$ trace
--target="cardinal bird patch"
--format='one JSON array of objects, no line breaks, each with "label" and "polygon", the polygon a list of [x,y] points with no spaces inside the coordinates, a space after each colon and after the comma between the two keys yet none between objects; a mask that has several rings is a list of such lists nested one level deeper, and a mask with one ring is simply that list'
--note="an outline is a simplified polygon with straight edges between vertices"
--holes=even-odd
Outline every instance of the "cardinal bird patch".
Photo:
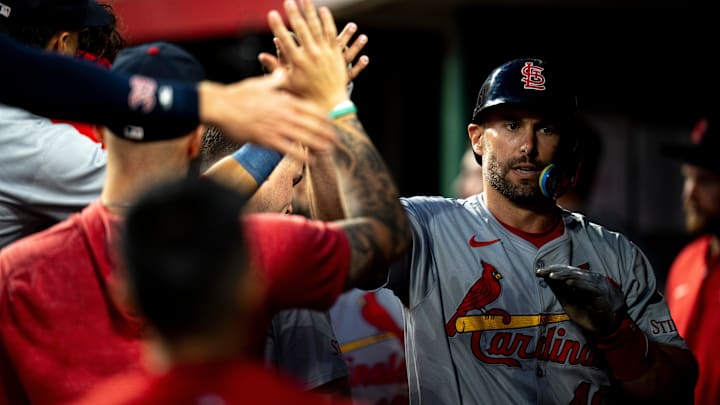
[{"label": "cardinal bird patch", "polygon": [[458,307],[455,313],[448,322],[446,326],[446,331],[448,336],[454,336],[458,330],[456,324],[459,317],[463,317],[473,310],[479,310],[484,314],[489,314],[486,308],[486,306],[496,300],[499,296],[502,290],[500,282],[502,276],[493,266],[483,261],[482,262],[483,271],[481,277],[471,287]]},{"label": "cardinal bird patch", "polygon": [[[470,340],[462,339],[460,344],[469,344],[476,359],[484,363],[512,367],[520,367],[523,359],[537,359],[557,363],[590,367],[599,367],[598,358],[589,344],[568,334],[567,327],[561,324],[570,320],[566,313],[528,313],[512,314],[501,308],[487,308],[499,298],[503,290],[502,275],[496,267],[481,260],[482,273],[469,289],[455,311],[446,324],[447,337],[453,337],[459,334],[470,334]],[[541,336],[523,329],[546,326]],[[577,267],[590,269],[589,263],[584,263]]]}]

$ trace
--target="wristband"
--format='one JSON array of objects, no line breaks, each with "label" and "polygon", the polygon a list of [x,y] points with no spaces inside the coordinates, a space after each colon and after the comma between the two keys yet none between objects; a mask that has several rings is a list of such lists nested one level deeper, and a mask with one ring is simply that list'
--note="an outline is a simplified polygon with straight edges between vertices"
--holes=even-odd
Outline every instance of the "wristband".
[{"label": "wristband", "polygon": [[283,156],[278,152],[274,150],[264,148],[250,143],[246,143],[231,155],[254,179],[258,185],[263,183],[281,160]]},{"label": "wristband", "polygon": [[349,100],[344,100],[338,104],[330,111],[329,115],[331,119],[336,119],[348,114],[355,113],[357,112],[357,108],[353,102]]},{"label": "wristband", "polygon": [[649,342],[646,335],[631,318],[626,317],[621,323],[618,329],[609,336],[597,338],[596,347],[603,351],[606,362],[612,371],[613,375],[617,380],[624,381],[634,380],[647,372],[651,367],[651,362],[649,356]]}]

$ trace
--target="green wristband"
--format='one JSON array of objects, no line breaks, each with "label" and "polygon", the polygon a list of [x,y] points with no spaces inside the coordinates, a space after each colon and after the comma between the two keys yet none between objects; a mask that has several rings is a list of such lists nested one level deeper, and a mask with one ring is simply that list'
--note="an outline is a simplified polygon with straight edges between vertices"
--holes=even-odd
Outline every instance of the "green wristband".
[{"label": "green wristband", "polygon": [[335,108],[333,108],[329,114],[330,119],[336,119],[348,114],[357,113],[357,108],[353,102],[349,100],[345,100],[337,105]]}]

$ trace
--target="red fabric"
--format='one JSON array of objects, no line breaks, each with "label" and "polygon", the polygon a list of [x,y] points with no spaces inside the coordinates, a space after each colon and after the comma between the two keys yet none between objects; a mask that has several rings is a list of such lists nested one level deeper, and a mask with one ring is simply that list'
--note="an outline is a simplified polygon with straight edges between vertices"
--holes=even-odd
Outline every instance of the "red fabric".
[{"label": "red fabric", "polygon": [[[113,263],[107,247],[116,240],[119,220],[95,201],[79,214],[51,228],[10,245],[0,252],[0,346],[6,348],[9,364],[4,364],[0,390],[10,394],[9,404],[25,403],[19,399],[26,397],[34,404],[56,404],[68,401],[94,384],[111,375],[139,369],[140,343],[141,330],[138,320],[120,309],[109,296]],[[6,381],[18,380],[23,386],[7,386]],[[7,378],[6,373],[12,372],[14,378]]]},{"label": "red fabric", "polygon": [[[325,403],[326,399],[306,392],[291,380],[282,378],[275,373],[271,373],[261,365],[244,362],[228,362],[200,365],[186,365],[180,366],[161,376],[145,376],[141,374],[130,375],[116,378],[96,388],[86,398],[75,405],[157,405],[162,404],[185,405],[210,404],[279,405],[295,404],[300,405],[315,405]],[[336,400],[332,404],[351,405],[351,401]]]},{"label": "red fabric", "polygon": [[503,226],[511,232],[520,237],[535,245],[538,249],[550,241],[563,235],[564,231],[564,224],[559,216],[557,221],[549,230],[539,233],[532,233],[523,231],[517,228],[513,227],[498,220]]},{"label": "red fabric", "polygon": [[243,223],[249,249],[253,254],[252,265],[264,269],[265,277],[273,282],[268,287],[266,294],[269,306],[273,309],[299,307],[321,310],[331,307],[339,295],[344,291],[350,263],[350,246],[344,231],[336,225],[307,219],[303,216],[274,213],[265,213],[246,216]]},{"label": "red fabric", "polygon": [[[101,143],[95,129],[95,125],[78,122],[52,119],[52,123],[65,123],[73,126],[76,130],[96,143]],[[88,52],[83,52],[79,51],[76,55],[76,57],[93,62],[104,68],[109,69],[111,68],[111,62],[105,58],[100,58]]]},{"label": "red fabric", "polygon": [[363,294],[364,304],[361,309],[361,315],[366,322],[381,331],[391,333],[399,340],[404,348],[404,332],[402,327],[396,323],[395,319],[390,314],[385,307],[378,302],[374,292],[371,291]]},{"label": "red fabric", "polygon": [[331,307],[345,288],[350,262],[350,245],[344,232],[336,225],[315,221],[311,221],[302,216],[273,213],[262,213],[244,216],[243,222],[249,251],[252,252],[251,267],[263,269],[266,305],[256,313],[256,321],[252,323],[258,326],[255,331],[256,338],[251,343],[259,352],[264,345],[267,323],[274,313],[282,309],[300,307],[318,310],[326,310]]},{"label": "red fabric", "polygon": [[58,124],[68,124],[74,127],[78,132],[92,140],[93,142],[100,143],[100,141],[95,129],[95,125],[79,122],[51,119],[51,122]]},{"label": "red fabric", "polygon": [[[115,276],[112,255],[121,221],[108,212],[99,202],[94,202],[78,214],[47,230],[30,236],[0,251],[0,405],[30,402],[37,405],[62,403],[75,398],[103,379],[121,373],[140,370],[142,326],[141,320],[122,310],[111,298],[111,288]],[[277,214],[278,218],[254,216],[246,218],[250,240],[253,270],[261,273],[268,293],[263,307],[259,309],[256,332],[260,339],[264,338],[270,319],[276,310],[304,306],[328,309],[342,290],[349,263],[349,244],[343,231],[336,227],[290,219],[287,215]]]},{"label": "red fabric", "polygon": [[649,344],[646,335],[631,318],[627,317],[621,323],[620,327],[609,336],[598,338],[597,343],[597,347],[602,350],[605,358],[612,371],[615,378],[621,381],[628,381],[635,380],[649,371],[651,367],[651,362],[648,356],[649,352]]},{"label": "red fabric", "polygon": [[720,350],[718,343],[720,340],[720,313],[717,309],[720,305],[720,257],[708,262],[709,236],[704,236],[697,239],[684,248],[676,258],[670,270],[666,288],[668,305],[679,332],[685,339],[689,347],[698,360],[699,368],[699,378],[695,391],[695,404],[720,404]]}]

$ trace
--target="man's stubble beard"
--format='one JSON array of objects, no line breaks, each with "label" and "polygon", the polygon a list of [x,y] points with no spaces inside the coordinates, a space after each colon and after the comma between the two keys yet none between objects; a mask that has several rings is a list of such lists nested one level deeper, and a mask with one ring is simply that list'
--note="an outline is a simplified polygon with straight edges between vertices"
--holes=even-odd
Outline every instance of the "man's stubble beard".
[{"label": "man's stubble beard", "polygon": [[521,180],[519,184],[512,183],[508,178],[508,174],[516,164],[527,161],[527,158],[523,159],[515,159],[508,161],[505,165],[501,165],[494,154],[487,150],[483,152],[488,155],[487,162],[483,164],[488,166],[485,176],[489,185],[510,201],[514,203],[525,205],[538,203],[546,200],[541,191],[538,182],[526,179]]},{"label": "man's stubble beard", "polygon": [[693,203],[687,202],[683,202],[683,209],[685,216],[685,223],[687,232],[693,235],[699,235],[707,233],[710,233],[716,236],[720,236],[720,217],[703,214]]}]

